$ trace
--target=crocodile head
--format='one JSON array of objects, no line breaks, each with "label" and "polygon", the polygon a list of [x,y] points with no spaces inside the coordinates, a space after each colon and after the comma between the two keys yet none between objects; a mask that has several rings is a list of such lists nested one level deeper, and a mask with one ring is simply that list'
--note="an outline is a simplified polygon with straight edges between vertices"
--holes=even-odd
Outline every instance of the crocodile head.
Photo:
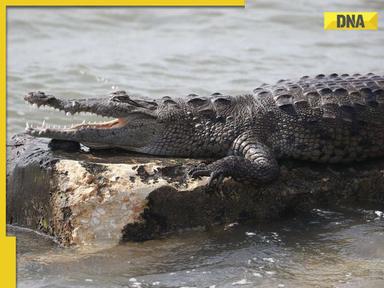
[{"label": "crocodile head", "polygon": [[131,99],[125,92],[119,91],[112,94],[110,98],[97,98],[70,100],[62,99],[40,92],[32,92],[25,96],[25,100],[30,103],[39,106],[46,106],[54,108],[69,114],[73,114],[82,112],[86,112],[102,116],[115,118],[111,121],[89,124],[83,123],[71,126],[70,128],[63,127],[49,126],[44,123],[39,127],[33,127],[27,123],[26,128],[26,133],[38,137],[44,137],[61,140],[74,141],[81,143],[91,148],[111,148],[116,147],[132,151],[142,152],[161,135],[163,128],[163,123],[157,119],[157,105],[155,101],[135,100]]}]

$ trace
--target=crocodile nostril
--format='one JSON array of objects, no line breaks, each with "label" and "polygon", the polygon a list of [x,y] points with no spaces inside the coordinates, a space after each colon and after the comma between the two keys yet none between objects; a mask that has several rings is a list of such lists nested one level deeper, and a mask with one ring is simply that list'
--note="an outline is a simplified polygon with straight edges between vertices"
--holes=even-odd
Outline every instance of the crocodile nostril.
[{"label": "crocodile nostril", "polygon": [[43,92],[37,91],[39,92],[32,92],[28,93],[28,95],[24,98],[31,99],[44,100],[50,98]]}]

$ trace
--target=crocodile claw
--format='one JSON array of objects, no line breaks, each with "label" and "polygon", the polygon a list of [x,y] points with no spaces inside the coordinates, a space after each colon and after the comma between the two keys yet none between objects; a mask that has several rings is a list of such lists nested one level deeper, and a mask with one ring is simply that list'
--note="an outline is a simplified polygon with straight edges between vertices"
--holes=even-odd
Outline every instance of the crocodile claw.
[{"label": "crocodile claw", "polygon": [[205,176],[210,176],[210,172],[211,173],[208,168],[208,165],[204,163],[201,163],[193,167],[187,171],[188,175],[192,178],[197,178]]},{"label": "crocodile claw", "polygon": [[224,171],[221,171],[221,169],[218,169],[211,164],[208,165],[204,163],[200,163],[200,164],[192,168],[188,171],[188,175],[192,178],[198,178],[206,176],[209,176],[208,187],[209,188],[215,190],[218,188],[222,187],[223,181],[225,176],[224,175]]}]

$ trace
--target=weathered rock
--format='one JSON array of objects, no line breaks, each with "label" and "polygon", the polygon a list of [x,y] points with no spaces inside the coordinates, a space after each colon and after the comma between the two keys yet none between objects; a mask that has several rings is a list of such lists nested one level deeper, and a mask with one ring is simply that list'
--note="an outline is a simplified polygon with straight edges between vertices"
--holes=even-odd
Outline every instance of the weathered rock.
[{"label": "weathered rock", "polygon": [[151,239],[175,230],[209,226],[218,223],[227,223],[244,219],[251,219],[262,221],[280,217],[292,212],[311,208],[315,205],[343,205],[360,203],[362,200],[384,206],[384,159],[349,165],[316,165],[312,163],[286,161],[282,163],[281,179],[270,185],[255,187],[241,184],[227,178],[220,193],[210,193],[206,187],[207,179],[193,180],[185,176],[185,171],[188,165],[198,164],[198,160],[184,159],[158,158],[118,151],[74,151],[77,146],[67,142],[71,152],[50,149],[58,145],[49,145],[50,139],[37,139],[24,135],[15,135],[8,144],[7,207],[7,222],[12,224],[30,227],[54,235],[63,245],[80,244],[91,244],[97,242],[117,243],[122,240],[132,240],[137,241]]}]

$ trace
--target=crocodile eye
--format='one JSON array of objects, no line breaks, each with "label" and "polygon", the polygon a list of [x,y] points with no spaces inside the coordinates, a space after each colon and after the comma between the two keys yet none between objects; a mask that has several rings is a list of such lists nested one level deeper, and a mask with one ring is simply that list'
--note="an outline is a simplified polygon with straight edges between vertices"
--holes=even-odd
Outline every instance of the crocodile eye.
[{"label": "crocodile eye", "polygon": [[116,91],[111,94],[111,96],[112,96],[110,100],[112,101],[119,102],[129,102],[131,100],[127,93],[124,91]]},{"label": "crocodile eye", "polygon": [[129,102],[127,101],[131,99],[127,96],[116,96],[118,97],[114,97],[110,100],[117,102]]}]

